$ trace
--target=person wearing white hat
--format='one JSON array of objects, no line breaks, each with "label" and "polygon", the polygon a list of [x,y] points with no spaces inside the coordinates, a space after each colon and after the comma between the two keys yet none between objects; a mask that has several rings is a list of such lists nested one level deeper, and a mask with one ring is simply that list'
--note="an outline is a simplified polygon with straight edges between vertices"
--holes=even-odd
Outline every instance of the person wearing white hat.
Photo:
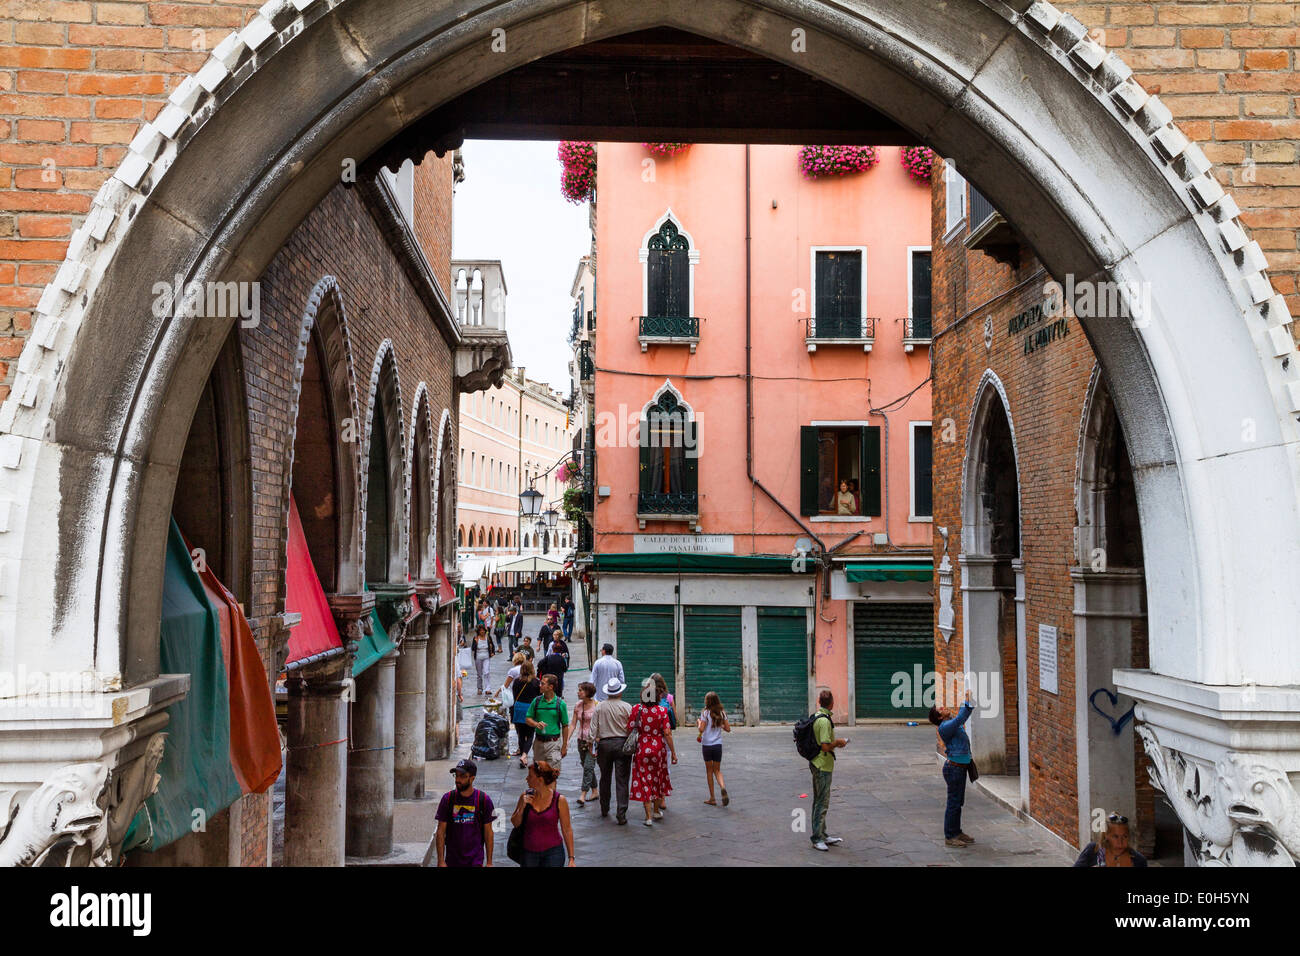
[{"label": "person wearing white hat", "polygon": [[592,720],[592,736],[596,743],[596,757],[599,770],[599,798],[602,817],[608,817],[611,799],[611,783],[615,789],[616,803],[616,820],[619,825],[626,825],[629,800],[629,789],[632,755],[624,752],[624,745],[628,732],[628,718],[632,710],[631,705],[622,700],[622,695],[627,686],[619,676],[612,676],[596,688],[605,696],[598,701]]}]

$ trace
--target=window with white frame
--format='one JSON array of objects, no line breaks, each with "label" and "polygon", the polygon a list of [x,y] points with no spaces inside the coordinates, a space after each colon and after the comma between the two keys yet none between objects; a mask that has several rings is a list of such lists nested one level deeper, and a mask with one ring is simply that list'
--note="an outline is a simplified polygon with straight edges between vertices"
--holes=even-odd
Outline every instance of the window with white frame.
[{"label": "window with white frame", "polygon": [[944,163],[945,201],[946,222],[945,229],[945,235],[949,234],[966,219],[966,180],[958,173],[954,161],[946,159]]}]

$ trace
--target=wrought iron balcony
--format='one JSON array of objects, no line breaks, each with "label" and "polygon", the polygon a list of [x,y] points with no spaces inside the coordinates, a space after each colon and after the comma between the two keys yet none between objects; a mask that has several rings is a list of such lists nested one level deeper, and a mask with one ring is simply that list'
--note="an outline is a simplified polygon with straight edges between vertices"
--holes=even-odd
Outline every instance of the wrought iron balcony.
[{"label": "wrought iron balcony", "polygon": [[667,516],[685,518],[698,518],[698,494],[694,492],[669,492],[663,493],[641,492],[638,495],[638,517],[660,517]]},{"label": "wrought iron balcony", "polygon": [[594,549],[594,529],[591,523],[584,517],[578,521],[577,534],[577,545],[576,549],[578,553],[591,553]]},{"label": "wrought iron balcony", "polygon": [[904,318],[904,335],[903,342],[905,352],[912,352],[915,345],[930,345],[932,341],[932,316],[919,316]]},{"label": "wrought iron balcony", "polygon": [[584,340],[578,344],[578,363],[580,380],[585,387],[594,382],[595,366],[591,356],[590,342]]},{"label": "wrought iron balcony", "polygon": [[805,340],[809,352],[815,352],[819,345],[850,345],[861,346],[865,352],[870,352],[874,341],[877,319],[873,317],[839,316],[829,316],[817,317],[813,316],[806,319],[807,331]]},{"label": "wrought iron balcony", "polygon": [[700,318],[687,316],[639,316],[639,340],[642,352],[646,352],[649,344],[687,344],[693,353],[699,340]]}]

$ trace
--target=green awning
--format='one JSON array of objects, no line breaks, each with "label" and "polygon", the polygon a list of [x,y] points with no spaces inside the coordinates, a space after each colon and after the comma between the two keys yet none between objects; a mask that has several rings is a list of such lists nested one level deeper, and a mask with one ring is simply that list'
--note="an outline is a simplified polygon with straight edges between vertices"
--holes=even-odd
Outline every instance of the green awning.
[{"label": "green awning", "polygon": [[372,626],[372,633],[368,636],[363,634],[353,666],[353,676],[359,675],[376,662],[396,648],[380,621],[377,610],[372,610],[370,618]]},{"label": "green awning", "polygon": [[592,568],[597,572],[696,573],[806,573],[816,571],[816,561],[806,557],[797,563],[792,555],[741,555],[725,554],[660,552],[656,553],[598,553],[593,556]]},{"label": "green awning", "polygon": [[933,577],[933,567],[931,562],[909,563],[878,561],[846,564],[846,577],[849,582],[915,581],[931,581]]}]

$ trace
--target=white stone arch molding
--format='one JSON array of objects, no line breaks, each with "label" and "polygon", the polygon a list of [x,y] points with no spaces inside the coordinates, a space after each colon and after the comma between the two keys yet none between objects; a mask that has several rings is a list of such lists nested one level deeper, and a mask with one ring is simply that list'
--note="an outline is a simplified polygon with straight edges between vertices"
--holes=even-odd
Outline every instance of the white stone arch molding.
[{"label": "white stone arch molding", "polygon": [[[417,383],[411,406],[405,456],[409,479],[405,486],[408,503],[408,537],[415,532],[414,515],[410,513],[415,507],[414,483],[419,472],[416,443],[421,421],[421,412],[424,411],[425,434],[430,460],[428,464],[429,470],[430,486],[427,490],[430,509],[430,532],[428,541],[418,543],[422,559],[436,554],[434,542],[437,516],[437,467],[434,461],[438,450],[433,443],[434,435],[427,383],[422,380]],[[419,567],[407,569],[413,581],[418,577]]]},{"label": "white stone arch molding", "polygon": [[700,259],[700,249],[695,239],[684,226],[681,218],[669,206],[643,236],[638,249],[638,258],[642,280],[642,315],[646,315],[648,308],[648,242],[670,220],[688,243],[688,256],[689,276],[688,281],[689,313],[695,316],[696,267]]},{"label": "white stone arch molding", "polygon": [[[1300,558],[1300,372],[1284,301],[1272,292],[1259,244],[1250,241],[1202,151],[1177,129],[1167,108],[1140,87],[1123,61],[1091,40],[1081,22],[1045,3],[950,0],[943,9],[883,0],[704,0],[689,4],[648,4],[640,0],[416,0],[396,7],[387,0],[272,0],[175,89],[162,113],[143,127],[70,241],[67,258],[40,300],[9,398],[0,411],[0,596],[0,656],[36,665],[59,647],[61,666],[118,660],[128,629],[156,626],[155,608],[132,606],[132,575],[163,549],[165,497],[159,472],[177,458],[199,390],[230,322],[152,315],[149,291],[157,281],[255,281],[291,231],[338,181],[343,162],[366,157],[417,118],[501,73],[549,54],[639,29],[674,27],[729,43],[803,70],[871,104],[956,164],[1024,234],[1053,276],[1146,283],[1151,303],[1142,325],[1111,319],[1080,319],[1107,372],[1132,455],[1147,547],[1152,668],[1175,678],[1225,684],[1265,673],[1281,683],[1300,683],[1300,645],[1289,639],[1300,605],[1290,572]],[[492,30],[511,36],[506,52],[492,52]],[[49,640],[18,642],[18,624]],[[228,161],[231,141],[241,143],[241,163]],[[805,31],[800,51],[789,42],[795,29]]]},{"label": "white stone arch molding", "polygon": [[[345,300],[336,276],[326,274],[314,286],[302,315],[294,351],[292,382],[288,420],[292,429],[285,465],[281,510],[281,527],[285,529],[284,544],[286,550],[283,567],[287,567],[289,504],[297,442],[297,424],[305,362],[314,330],[324,351],[322,367],[333,408],[336,436],[335,465],[337,482],[338,546],[336,577],[338,591],[346,593],[360,591],[364,572],[364,516],[362,497],[364,470],[359,441],[342,441],[342,431],[347,420],[352,421],[354,434],[361,435],[360,415]],[[285,594],[280,593],[279,601],[284,602]]]},{"label": "white stone arch molding", "polygon": [[[456,467],[457,456],[453,433],[454,419],[450,408],[443,408],[437,429],[437,443],[432,446],[434,455],[433,470],[434,497],[432,498],[435,517],[434,522],[434,553],[440,556],[444,553],[452,558],[453,567],[444,567],[444,572],[451,573],[454,569],[457,544],[448,542],[443,551],[443,543],[439,537],[441,530],[436,516],[441,513],[442,504],[441,493],[443,486],[442,464],[443,456],[442,452],[447,443],[451,443],[452,453],[449,457],[453,464],[453,472]],[[452,497],[450,505],[452,518],[450,532],[458,527],[456,495],[458,484],[453,473],[450,485]]]},{"label": "white stone arch molding", "polygon": [[978,470],[982,460],[979,451],[987,426],[989,413],[995,401],[1000,403],[1008,424],[1011,440],[1017,488],[1018,557],[1023,558],[1023,540],[1024,530],[1022,502],[1023,494],[1020,465],[1021,457],[1016,437],[1015,422],[1005,387],[998,375],[991,369],[986,369],[982,374],[973,399],[968,419],[960,482],[961,536],[961,554],[989,554],[984,537],[983,522],[974,509],[979,505]]},{"label": "white stone arch molding", "polygon": [[368,472],[376,402],[381,405],[384,416],[388,452],[387,475],[390,509],[387,581],[391,583],[405,583],[407,579],[409,547],[407,536],[409,521],[408,471],[409,465],[405,442],[406,430],[396,351],[390,339],[384,339],[377,349],[370,377],[361,452],[363,475],[361,500],[363,556],[367,553],[364,539],[369,485]]}]

